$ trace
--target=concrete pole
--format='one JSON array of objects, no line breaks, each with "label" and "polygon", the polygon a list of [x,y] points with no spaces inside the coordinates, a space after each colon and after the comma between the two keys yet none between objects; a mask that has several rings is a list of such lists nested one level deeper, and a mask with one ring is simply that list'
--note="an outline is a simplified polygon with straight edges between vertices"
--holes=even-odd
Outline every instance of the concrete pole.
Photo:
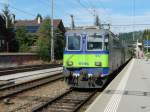
[{"label": "concrete pole", "polygon": [[148,34],[147,36],[147,54],[148,52]]},{"label": "concrete pole", "polygon": [[55,1],[51,0],[51,60],[53,63],[54,59],[54,31],[53,18],[53,12],[54,6],[54,2]]}]

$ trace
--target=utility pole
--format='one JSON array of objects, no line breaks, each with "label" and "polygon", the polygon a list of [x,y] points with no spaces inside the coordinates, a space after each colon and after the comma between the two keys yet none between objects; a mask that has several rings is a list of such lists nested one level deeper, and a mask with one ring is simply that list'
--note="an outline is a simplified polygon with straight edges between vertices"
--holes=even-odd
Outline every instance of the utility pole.
[{"label": "utility pole", "polygon": [[53,12],[54,6],[54,2],[55,1],[51,0],[51,60],[53,63],[54,59],[54,31],[53,18]]},{"label": "utility pole", "polygon": [[148,34],[147,36],[147,54],[148,52]]}]

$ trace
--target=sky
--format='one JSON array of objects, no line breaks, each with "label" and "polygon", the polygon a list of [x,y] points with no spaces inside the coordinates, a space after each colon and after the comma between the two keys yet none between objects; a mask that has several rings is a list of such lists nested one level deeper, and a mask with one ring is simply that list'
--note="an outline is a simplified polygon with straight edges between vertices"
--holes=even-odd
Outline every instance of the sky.
[{"label": "sky", "polygon": [[[54,0],[54,18],[58,19],[62,19],[65,26],[70,26],[71,22],[70,14],[74,14],[75,24],[76,26],[91,25],[93,25],[95,17],[94,14],[98,15],[101,21],[101,23],[104,23],[114,25],[111,27],[112,31],[113,31],[117,33],[122,32],[129,32],[135,30],[137,30],[136,31],[145,29],[150,28],[150,9],[150,5],[149,7],[150,1],[148,0]],[[51,0],[0,0],[0,13],[4,6],[3,2],[4,3],[8,2],[8,3],[10,7],[10,11],[16,15],[16,19],[23,19],[21,20],[27,19],[25,20],[35,19],[36,16],[39,12],[43,17],[50,16],[51,14]],[[149,25],[134,25],[134,26],[131,24],[149,24]],[[119,26],[121,25],[128,25],[126,26]]]}]

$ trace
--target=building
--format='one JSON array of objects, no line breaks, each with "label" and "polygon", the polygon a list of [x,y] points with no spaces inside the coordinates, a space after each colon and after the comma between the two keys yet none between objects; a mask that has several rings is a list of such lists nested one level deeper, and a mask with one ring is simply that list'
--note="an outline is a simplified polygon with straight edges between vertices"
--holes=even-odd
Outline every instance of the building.
[{"label": "building", "polygon": [[[21,20],[15,21],[15,25],[14,23],[15,29],[16,29],[20,27],[25,27],[27,31],[31,36],[28,37],[33,39],[31,40],[33,40],[31,44],[32,44],[31,46],[31,50],[29,50],[34,52],[35,51],[37,46],[35,44],[36,41],[39,36],[39,30],[40,26],[44,23],[43,22],[41,18],[38,18],[34,20]],[[61,19],[54,19],[53,23],[54,25],[54,31],[59,30],[59,31],[58,33],[54,33],[55,42],[57,42],[57,41],[62,39],[58,39],[64,36],[66,31],[62,21]],[[55,54],[59,54],[60,51],[56,51],[58,52],[55,52]],[[50,25],[49,28],[51,27]]]},{"label": "building", "polygon": [[[36,19],[38,20],[34,19],[36,20],[21,20],[15,21],[15,28],[17,29],[19,27],[25,27],[29,33],[37,35],[35,34],[37,34],[39,29],[43,22],[41,18]],[[53,24],[54,22],[54,29],[58,29],[63,33],[65,33],[65,28],[61,19],[54,19]]]},{"label": "building", "polygon": [[2,52],[6,50],[6,44],[5,46],[6,41],[5,43],[6,35],[6,31],[7,33],[5,25],[5,21],[0,14],[0,52]]}]

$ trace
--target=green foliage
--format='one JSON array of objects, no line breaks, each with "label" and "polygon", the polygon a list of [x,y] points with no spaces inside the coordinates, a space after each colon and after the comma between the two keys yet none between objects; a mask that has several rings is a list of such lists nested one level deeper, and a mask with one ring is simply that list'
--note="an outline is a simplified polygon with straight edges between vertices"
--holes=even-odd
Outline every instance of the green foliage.
[{"label": "green foliage", "polygon": [[28,38],[27,31],[25,27],[20,27],[16,29],[16,37],[19,43],[19,45],[26,44],[28,43],[29,39]]},{"label": "green foliage", "polygon": [[22,44],[19,49],[19,52],[29,52],[30,48],[27,43],[26,44]]},{"label": "green foliage", "polygon": [[150,53],[146,53],[145,55],[149,60],[150,58]]},{"label": "green foliage", "polygon": [[[39,29],[39,38],[37,44],[37,52],[40,58],[46,61],[49,61],[50,59],[50,55],[51,57],[50,53],[51,45],[51,30],[50,26],[51,26],[50,22],[50,18],[48,16],[47,19],[46,17],[42,23],[41,27]],[[62,32],[57,29],[55,29],[54,34],[54,47],[55,53],[54,51],[55,59],[62,59],[63,55],[64,45],[64,34],[62,34]]]},{"label": "green foliage", "polygon": [[51,33],[49,32],[51,32],[51,28],[49,27],[51,26],[50,22],[50,18],[48,17],[46,17],[43,22],[39,29],[39,36],[43,38],[47,38],[49,41],[51,37]]},{"label": "green foliage", "polygon": [[35,42],[37,37],[34,36],[28,33],[25,27],[20,27],[16,29],[16,38],[19,44],[19,51],[22,52],[29,52],[30,50],[30,46],[32,46]]},{"label": "green foliage", "polygon": [[43,22],[39,29],[39,37],[37,41],[37,53],[40,58],[45,61],[49,61],[50,59],[50,40],[51,36],[50,31],[50,18],[47,17]]},{"label": "green foliage", "polygon": [[148,40],[146,39],[150,40],[150,30],[148,29],[146,30],[144,30],[143,36],[143,40]]},{"label": "green foliage", "polygon": [[49,45],[49,41],[48,40],[43,38],[39,38],[37,42],[37,53],[40,58],[41,59],[45,61],[50,61],[50,54]]},{"label": "green foliage", "polygon": [[65,45],[64,40],[64,36],[61,31],[57,30],[55,32],[55,42],[54,40],[55,44],[55,59],[62,59],[63,57],[64,45],[65,47],[64,43]]},{"label": "green foliage", "polygon": [[6,16],[7,18],[8,27],[13,27],[12,20],[10,12],[8,5],[5,5],[3,11],[2,9],[3,16],[5,19],[6,22]]},{"label": "green foliage", "polygon": [[[8,5],[5,5],[4,9],[2,9],[2,17],[4,18],[5,22],[6,31],[5,34],[5,41],[8,43],[7,46],[9,52],[14,52],[18,51],[18,44],[15,37],[14,28],[14,23],[13,25],[11,15]],[[7,22],[7,26],[6,24]]]},{"label": "green foliage", "polygon": [[120,33],[119,36],[120,39],[125,41],[126,42],[130,44],[131,43],[134,41],[136,41],[138,39],[140,41],[142,41],[143,33],[142,31],[135,31],[134,33],[134,37],[135,37],[133,41],[133,32],[125,33]]}]

